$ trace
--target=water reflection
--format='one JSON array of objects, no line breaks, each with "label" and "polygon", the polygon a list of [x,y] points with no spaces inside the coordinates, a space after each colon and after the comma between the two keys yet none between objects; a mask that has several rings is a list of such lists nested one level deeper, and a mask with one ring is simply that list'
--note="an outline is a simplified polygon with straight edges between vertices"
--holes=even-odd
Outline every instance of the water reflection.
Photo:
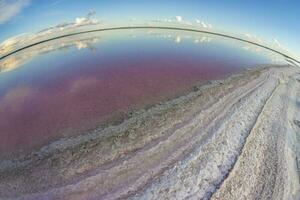
[{"label": "water reflection", "polygon": [[222,78],[250,67],[255,67],[274,63],[270,58],[271,54],[262,49],[259,53],[252,45],[218,37],[207,34],[192,33],[185,31],[173,31],[150,29],[145,30],[111,31],[80,35],[63,38],[34,46],[14,54],[0,61],[1,70],[0,77],[0,153],[16,151],[29,148],[53,138],[83,133],[109,121],[121,118],[130,110],[142,108],[159,102],[183,93],[194,85],[201,84],[209,80]]},{"label": "water reflection", "polygon": [[94,45],[92,44],[96,43],[100,41],[100,36],[84,36],[83,38],[76,36],[77,37],[72,36],[72,37],[60,39],[45,43],[31,47],[28,49],[15,54],[8,57],[8,58],[0,60],[0,73],[2,73],[13,70],[23,65],[27,62],[36,57],[40,55],[50,53],[54,51],[66,51],[73,47],[75,47],[79,50],[87,48],[91,50],[92,51],[96,51],[96,48],[92,46]]},{"label": "water reflection", "polygon": [[[53,51],[64,50],[64,51],[69,49],[72,47],[76,47],[78,50],[88,48],[95,53],[96,49],[93,44],[100,42],[100,37],[110,37],[105,34],[81,34],[83,35],[72,36],[59,39],[31,47],[27,50],[15,54],[5,59],[0,60],[0,73],[1,73],[16,69],[24,64],[29,60],[39,55],[49,53]],[[227,40],[223,38],[209,34],[197,33],[192,33],[183,31],[178,33],[178,31],[169,31],[153,29],[147,31],[148,35],[159,38],[168,39],[172,40],[176,43],[180,43],[183,39],[187,40],[192,40],[196,43],[209,43],[215,38],[219,41],[225,42],[224,41],[231,43],[231,45],[235,45],[240,48],[250,52],[255,53],[263,54],[263,56],[267,57],[275,63],[282,62],[282,56],[281,56],[255,45],[247,43],[243,43],[239,41],[235,41],[231,39]],[[131,30],[130,37],[135,38],[139,35],[135,35],[136,30]]]}]

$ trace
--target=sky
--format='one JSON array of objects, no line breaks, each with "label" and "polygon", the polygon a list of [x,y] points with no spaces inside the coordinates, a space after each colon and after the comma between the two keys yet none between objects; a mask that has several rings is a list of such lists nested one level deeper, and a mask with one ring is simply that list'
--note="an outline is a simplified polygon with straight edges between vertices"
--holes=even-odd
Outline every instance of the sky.
[{"label": "sky", "polygon": [[26,33],[33,33],[45,28],[57,25],[63,22],[70,22],[79,17],[84,17],[88,13],[92,11],[96,13],[94,17],[106,23],[121,20],[125,22],[131,19],[147,20],[169,18],[180,16],[185,20],[193,22],[197,19],[204,21],[213,25],[213,27],[229,32],[255,35],[269,41],[275,40],[295,54],[300,55],[300,19],[300,1],[294,0],[247,0],[243,1],[233,0],[220,1],[214,0],[207,1],[197,0],[182,1],[172,0],[153,0],[149,1],[131,0],[101,0],[99,1],[91,0],[0,0],[0,43],[6,39],[12,37]]}]

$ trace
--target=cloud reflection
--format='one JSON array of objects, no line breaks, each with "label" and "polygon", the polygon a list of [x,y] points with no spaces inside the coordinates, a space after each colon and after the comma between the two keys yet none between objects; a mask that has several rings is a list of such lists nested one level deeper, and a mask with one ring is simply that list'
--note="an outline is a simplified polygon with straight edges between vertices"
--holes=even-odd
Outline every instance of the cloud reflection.
[{"label": "cloud reflection", "polygon": [[36,42],[46,40],[52,37],[58,37],[56,36],[67,34],[73,32],[71,31],[79,30],[79,28],[84,28],[93,25],[99,25],[100,21],[97,19],[92,18],[95,14],[95,12],[91,11],[84,17],[78,17],[72,22],[64,22],[52,27],[49,27],[40,31],[36,33],[30,34],[23,34],[10,38],[7,39],[1,43],[0,44],[0,54],[4,55],[16,49],[20,48],[25,47]]},{"label": "cloud reflection", "polygon": [[77,36],[64,38],[52,41],[47,43],[34,46],[24,51],[19,52],[4,59],[0,60],[0,73],[8,72],[17,68],[21,66],[30,60],[40,55],[50,53],[54,51],[62,50],[66,50],[71,48],[75,46],[77,50],[80,50],[88,48],[92,51],[93,51],[97,50],[92,45],[100,41],[100,36],[90,35],[85,35],[83,36]]},{"label": "cloud reflection", "polygon": [[[78,50],[89,48],[93,52],[97,49],[92,46],[100,41],[100,34],[102,38],[109,37],[110,34],[101,33],[103,34],[95,33],[93,34],[85,34],[67,37],[62,38],[38,45],[34,46],[29,49],[19,52],[8,57],[4,59],[0,60],[0,73],[2,73],[14,70],[26,63],[28,61],[37,56],[59,50],[66,50],[70,48],[74,47]],[[194,33],[190,32],[182,31],[176,31],[153,29],[148,29],[146,32],[148,35],[163,39],[172,41],[179,44],[184,40],[189,40],[196,44],[208,43],[216,39],[220,41],[226,41],[247,51],[250,51],[254,53],[258,53],[268,57],[272,60],[278,61],[283,59],[278,59],[279,55],[275,54],[272,52],[265,50],[258,46],[230,39],[223,38],[209,34]],[[133,33],[131,32],[128,33],[133,37],[137,37],[140,33],[137,31]],[[7,40],[5,44],[8,46],[14,42],[14,40]],[[248,34],[245,36],[256,40],[259,38]],[[78,23],[87,23],[80,20],[79,19]],[[29,36],[22,36],[21,34],[20,38]],[[65,26],[64,24],[59,26]]]}]

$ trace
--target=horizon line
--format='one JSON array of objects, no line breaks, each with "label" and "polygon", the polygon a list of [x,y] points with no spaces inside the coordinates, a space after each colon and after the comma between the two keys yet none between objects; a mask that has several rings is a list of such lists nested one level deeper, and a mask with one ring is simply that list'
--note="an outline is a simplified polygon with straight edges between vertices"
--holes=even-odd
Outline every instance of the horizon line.
[{"label": "horizon line", "polygon": [[296,63],[300,64],[300,61],[278,50],[276,50],[272,48],[265,45],[235,36],[225,34],[211,31],[201,30],[192,28],[188,28],[169,26],[120,26],[118,27],[112,27],[96,29],[89,30],[76,32],[77,33],[71,33],[54,37],[44,40],[33,43],[24,47],[22,47],[11,52],[5,55],[0,57],[0,60],[4,59],[16,53],[31,47],[44,43],[54,40],[66,37],[83,34],[88,33],[105,31],[116,30],[137,29],[158,29],[173,30],[177,30],[194,32],[210,34],[214,35],[228,38],[233,39],[252,44],[271,51],[281,55],[296,62]]}]

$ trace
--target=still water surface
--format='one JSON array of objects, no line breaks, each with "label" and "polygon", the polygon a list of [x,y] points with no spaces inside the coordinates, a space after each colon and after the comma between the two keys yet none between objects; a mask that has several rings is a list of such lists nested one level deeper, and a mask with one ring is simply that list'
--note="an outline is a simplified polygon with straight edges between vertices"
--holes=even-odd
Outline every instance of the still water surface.
[{"label": "still water surface", "polygon": [[55,138],[77,134],[90,130],[117,116],[121,116],[130,110],[144,107],[175,96],[196,85],[212,80],[222,78],[249,68],[258,67],[281,62],[281,57],[256,46],[220,37],[205,34],[180,31],[146,29],[144,30],[132,30],[110,31],[86,34],[59,39],[34,46],[14,54],[0,61],[0,154],[21,151]]}]

